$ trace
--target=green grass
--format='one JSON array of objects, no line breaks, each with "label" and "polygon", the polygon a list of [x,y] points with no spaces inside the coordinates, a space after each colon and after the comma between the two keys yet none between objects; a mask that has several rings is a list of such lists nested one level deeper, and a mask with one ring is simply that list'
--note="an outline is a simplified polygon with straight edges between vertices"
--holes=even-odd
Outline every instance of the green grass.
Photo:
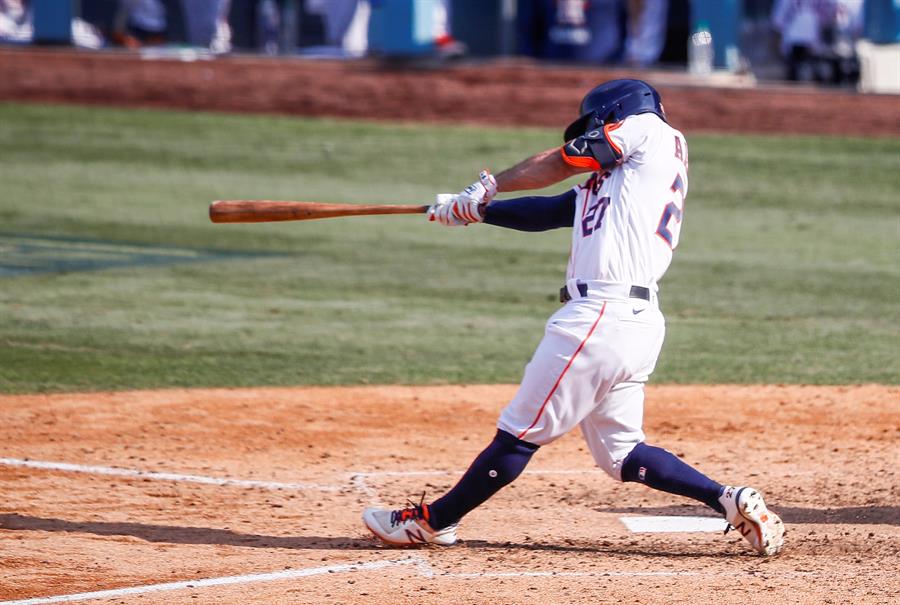
[{"label": "green grass", "polygon": [[[394,383],[517,382],[552,310],[568,254],[569,230],[528,235],[489,227],[443,229],[418,217],[372,217],[267,225],[212,225],[206,217],[207,202],[220,198],[312,199],[343,202],[427,203],[437,191],[459,191],[484,166],[501,169],[534,151],[558,144],[558,131],[398,125],[266,117],[0,104],[0,232],[271,255],[228,258],[206,262],[0,278],[0,392],[28,392],[192,386]],[[690,136],[691,182],[681,244],[660,291],[669,331],[654,380],[658,382],[838,383],[898,383],[900,308],[900,141],[839,138],[696,136]]]}]

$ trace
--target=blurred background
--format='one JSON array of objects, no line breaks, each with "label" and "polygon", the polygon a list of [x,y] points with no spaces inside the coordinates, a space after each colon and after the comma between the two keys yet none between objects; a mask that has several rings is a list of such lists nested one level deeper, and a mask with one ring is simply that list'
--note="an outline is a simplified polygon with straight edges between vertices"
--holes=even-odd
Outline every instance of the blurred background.
[{"label": "blurred background", "polygon": [[900,4],[894,0],[0,0],[0,45],[70,45],[91,49],[138,49],[159,54],[214,56],[228,53],[340,58],[375,56],[397,61],[452,61],[517,56],[548,62],[686,70],[696,76],[734,74],[758,80],[788,80],[877,92],[900,92]]}]

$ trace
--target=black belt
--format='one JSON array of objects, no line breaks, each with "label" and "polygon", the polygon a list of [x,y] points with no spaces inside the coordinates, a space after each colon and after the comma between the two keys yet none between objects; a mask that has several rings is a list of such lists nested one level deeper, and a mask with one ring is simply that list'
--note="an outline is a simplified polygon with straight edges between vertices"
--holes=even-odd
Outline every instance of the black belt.
[{"label": "black belt", "polygon": [[[649,288],[640,286],[632,285],[629,293],[629,297],[632,298],[642,299],[649,302],[650,300],[650,292]],[[567,287],[563,286],[560,290],[559,295],[559,299],[561,303],[566,303],[572,299]],[[576,284],[579,293],[582,297],[587,296],[589,289],[587,284],[581,283]]]}]

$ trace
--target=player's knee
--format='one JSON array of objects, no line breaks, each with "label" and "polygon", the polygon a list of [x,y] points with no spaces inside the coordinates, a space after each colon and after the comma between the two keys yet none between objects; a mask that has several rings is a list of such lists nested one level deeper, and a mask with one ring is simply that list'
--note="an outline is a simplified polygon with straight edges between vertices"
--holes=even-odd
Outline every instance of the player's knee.
[{"label": "player's knee", "polygon": [[601,453],[595,452],[594,458],[597,465],[600,468],[616,481],[628,481],[623,476],[623,467],[630,454],[640,442],[617,443],[616,447],[607,449]]},{"label": "player's knee", "polygon": [[486,459],[488,478],[497,485],[503,486],[515,480],[524,469],[539,446],[522,440],[501,429],[496,434],[491,444],[482,454]]}]

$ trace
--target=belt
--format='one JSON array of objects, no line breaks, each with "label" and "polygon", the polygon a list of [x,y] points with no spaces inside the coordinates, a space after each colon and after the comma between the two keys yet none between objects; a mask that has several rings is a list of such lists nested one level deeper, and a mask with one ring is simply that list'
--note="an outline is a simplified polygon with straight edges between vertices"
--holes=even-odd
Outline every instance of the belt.
[{"label": "belt", "polygon": [[[632,285],[629,292],[629,298],[641,299],[646,301],[650,301],[650,289],[642,286]],[[567,287],[563,286],[560,290],[559,295],[559,299],[561,303],[566,303],[572,299]],[[587,296],[589,289],[588,284],[578,283],[576,285],[579,293],[582,297]]]}]

